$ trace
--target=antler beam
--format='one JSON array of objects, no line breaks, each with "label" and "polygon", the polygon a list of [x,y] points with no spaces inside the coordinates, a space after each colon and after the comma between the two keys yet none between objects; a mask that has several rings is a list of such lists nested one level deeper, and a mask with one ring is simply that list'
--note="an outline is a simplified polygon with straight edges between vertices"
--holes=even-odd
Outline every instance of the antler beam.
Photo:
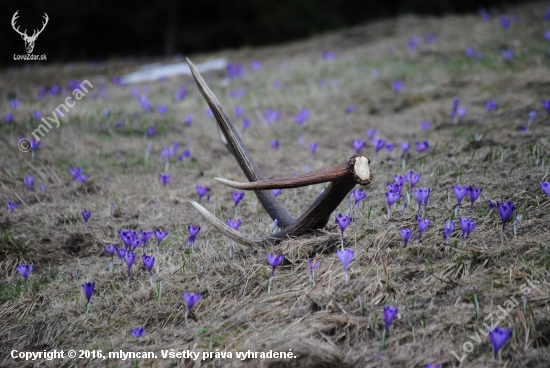
[{"label": "antler beam", "polygon": [[[252,160],[247,150],[214,94],[210,90],[193,64],[187,59],[192,73],[198,87],[214,114],[217,123],[218,133],[223,144],[236,159],[245,175],[249,179],[250,183],[241,183],[219,178],[215,180],[232,187],[243,190],[254,190],[263,206],[273,219],[277,219],[282,231],[266,237],[249,237],[231,228],[215,217],[203,207],[192,201],[188,201],[211,225],[230,238],[244,245],[257,245],[274,243],[289,237],[302,235],[316,229],[323,228],[327,223],[331,214],[348,194],[357,184],[368,185],[372,179],[369,165],[371,161],[364,155],[354,155],[346,162],[292,178],[269,180],[264,180],[263,174]],[[331,182],[328,187],[296,221],[269,190],[274,189],[295,188],[326,182]]]}]

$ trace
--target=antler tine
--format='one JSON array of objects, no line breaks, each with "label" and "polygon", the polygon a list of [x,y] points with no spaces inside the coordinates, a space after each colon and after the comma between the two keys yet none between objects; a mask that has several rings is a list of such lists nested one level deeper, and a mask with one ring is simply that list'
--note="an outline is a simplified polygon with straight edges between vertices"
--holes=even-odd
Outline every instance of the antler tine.
[{"label": "antler tine", "polygon": [[204,219],[219,231],[231,239],[241,244],[246,245],[264,245],[270,242],[265,238],[249,237],[245,235],[238,231],[231,228],[211,214],[209,211],[196,202],[192,201],[186,201],[193,206],[194,209],[202,215]]},{"label": "antler tine", "polygon": [[259,181],[247,183],[237,182],[221,178],[215,178],[217,181],[234,188],[242,190],[260,190],[279,189],[296,188],[321,183],[330,182],[341,177],[349,172],[349,167],[348,163],[343,163],[309,173],[300,175],[292,178]]},{"label": "antler tine", "polygon": [[[221,141],[228,150],[235,158],[248,180],[252,182],[264,180],[265,177],[250,156],[247,150],[216,97],[209,88],[204,80],[196,68],[191,61],[187,59],[190,69],[199,89],[212,111],[216,119],[219,136]],[[270,191],[256,191],[256,195],[272,219],[278,219],[280,227],[285,228],[293,224],[295,220],[279,201],[275,197]]]},{"label": "antler tine", "polygon": [[[45,22],[42,22],[43,25],[41,30],[39,31],[37,30],[33,31],[36,33],[36,37],[43,31],[48,23],[49,19],[49,18],[45,12],[44,14]],[[33,32],[33,38],[35,35]]]},{"label": "antler tine", "polygon": [[16,29],[16,20],[19,16],[18,13],[18,9],[14,14],[12,18],[12,19],[11,23],[14,30],[18,33],[23,36],[24,34],[26,37],[26,29],[24,33],[20,31],[19,32],[19,27],[18,25]]}]

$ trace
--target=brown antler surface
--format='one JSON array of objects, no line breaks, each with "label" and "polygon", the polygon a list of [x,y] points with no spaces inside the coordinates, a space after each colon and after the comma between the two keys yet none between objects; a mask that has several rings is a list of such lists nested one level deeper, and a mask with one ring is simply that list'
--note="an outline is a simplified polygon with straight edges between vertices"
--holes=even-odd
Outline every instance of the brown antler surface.
[{"label": "brown antler surface", "polygon": [[[266,237],[249,237],[229,227],[197,203],[192,201],[188,201],[211,225],[230,238],[244,245],[256,245],[273,243],[289,237],[302,235],[315,229],[323,228],[327,223],[331,214],[354,187],[358,184],[365,185],[369,184],[372,178],[369,167],[370,161],[365,155],[353,155],[348,162],[335,165],[309,173],[286,179],[263,180],[263,175],[251,158],[240,138],[227,117],[218,101],[189,59],[187,59],[192,73],[199,88],[213,112],[217,122],[219,135],[222,142],[236,159],[250,183],[244,183],[236,182],[220,178],[216,178],[219,182],[240,190],[254,190],[263,206],[273,219],[278,221],[281,231]],[[326,182],[330,182],[328,187],[296,221],[269,190],[274,189],[295,188]]]}]

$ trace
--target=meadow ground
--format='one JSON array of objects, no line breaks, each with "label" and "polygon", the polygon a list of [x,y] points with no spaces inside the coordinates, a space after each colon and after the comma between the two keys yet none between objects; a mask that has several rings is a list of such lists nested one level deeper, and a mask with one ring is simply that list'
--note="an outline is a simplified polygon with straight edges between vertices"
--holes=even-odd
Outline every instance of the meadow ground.
[{"label": "meadow ground", "polygon": [[[444,367],[550,367],[549,199],[538,183],[548,181],[549,115],[540,100],[550,99],[550,40],[545,39],[547,3],[542,2],[492,14],[488,23],[478,15],[420,18],[411,16],[378,22],[281,46],[227,51],[206,55],[188,55],[193,62],[223,55],[246,69],[242,76],[229,80],[212,73],[206,80],[232,120],[254,160],[268,178],[281,178],[345,161],[354,154],[353,139],[368,141],[362,152],[371,157],[374,177],[366,199],[353,209],[353,222],[345,231],[345,245],[354,251],[347,284],[336,251],[341,245],[334,215],[349,210],[345,200],[322,231],[267,247],[246,247],[235,243],[232,259],[227,250],[232,242],[210,226],[184,200],[197,200],[196,185],[210,186],[210,202],[200,202],[221,220],[235,216],[231,189],[213,180],[214,176],[243,181],[245,176],[217,137],[214,119],[205,114],[206,104],[191,78],[175,78],[133,86],[120,86],[110,81],[151,60],[112,60],[104,62],[22,67],[0,72],[1,115],[13,114],[14,122],[0,122],[0,200],[20,203],[11,215],[4,203],[0,215],[0,366],[48,366],[319,367],[422,367],[434,361]],[[104,244],[121,244],[117,229],[152,229],[161,226],[169,232],[157,255],[154,235],[146,249],[156,257],[152,285],[142,267],[140,248],[127,286],[127,268],[117,256],[112,271]],[[31,114],[38,109],[48,117],[70,92],[69,81],[88,79],[95,87],[62,118],[60,127],[47,132],[33,158],[16,147],[20,137],[27,137],[40,124]],[[406,195],[393,207],[390,221],[386,216],[386,183],[410,170],[423,173],[417,187],[432,189],[424,217],[431,221],[418,243],[415,197],[402,213]],[[84,350],[156,352],[158,359],[78,359],[25,361],[10,357],[12,351]],[[456,201],[452,184],[480,186],[484,189],[471,211],[467,196],[457,213],[477,223],[466,243],[460,241],[459,218],[447,246],[442,233],[446,220],[453,218]],[[252,192],[247,192],[237,211],[243,234],[269,235],[273,223]],[[325,187],[321,185],[285,191],[277,198],[297,217]],[[502,361],[495,360],[485,326],[497,323],[504,328],[513,328],[513,335],[502,349]],[[490,210],[487,201],[513,201],[517,207],[500,243],[501,220],[497,210]],[[161,353],[170,351],[231,352],[232,358],[163,359]],[[391,325],[385,349],[382,345],[383,305],[397,306],[400,312]],[[181,144],[167,167],[171,179],[165,188],[158,178],[166,169],[161,152],[176,141]],[[238,359],[235,353],[248,352],[292,352],[295,358]],[[186,326],[182,291],[202,293]],[[384,148],[376,155],[365,130],[377,129],[376,136],[396,145],[393,152]],[[270,294],[266,288],[271,270],[266,253],[285,254],[284,262],[276,269]],[[82,283],[89,280],[96,282],[88,315]],[[202,226],[193,249],[188,247],[188,223]],[[14,268],[21,263],[35,264],[27,284]],[[467,111],[463,118],[449,118],[456,97]],[[265,118],[266,108],[280,112],[280,118],[269,127]],[[74,181],[67,168],[82,168],[86,182]],[[321,262],[310,285],[308,258]],[[399,229],[410,228],[414,234],[405,249]],[[293,116],[308,108],[310,118],[300,127]],[[400,142],[412,142],[402,169]],[[183,82],[188,93],[180,102],[173,98]],[[477,319],[471,285],[477,285],[479,306]],[[26,190],[24,175],[35,177],[34,190]],[[499,15],[510,15],[510,29],[501,27]],[[80,212],[86,208],[92,213],[86,229]],[[143,337],[131,337],[131,328],[144,326]],[[415,142],[429,141],[429,149],[418,153]],[[146,95],[152,110],[144,111],[138,100]],[[537,114],[528,130],[521,132],[533,110]],[[497,108],[487,113],[486,101],[495,99]],[[190,158],[176,159],[183,149],[190,149]],[[250,62],[261,60],[260,70],[251,71]],[[396,79],[404,83],[398,93],[391,86]],[[307,147],[312,142],[320,144],[314,156]],[[169,107],[164,116],[156,112],[159,104]],[[242,119],[249,119],[250,127],[242,134]],[[525,309],[522,297],[525,287],[530,288]],[[189,113],[194,117],[191,126],[182,122]],[[269,148],[273,139],[279,139],[279,150]],[[236,106],[245,108],[241,117],[234,116]],[[15,110],[10,105],[11,98],[21,102]],[[321,56],[326,51],[336,52],[335,58]],[[514,51],[509,62],[502,50]],[[476,49],[473,57],[465,54],[468,47]],[[431,122],[427,131],[420,128],[423,121]],[[146,134],[149,127],[157,129],[153,137]],[[47,95],[37,97],[44,86]],[[519,215],[514,235],[514,216]]]}]

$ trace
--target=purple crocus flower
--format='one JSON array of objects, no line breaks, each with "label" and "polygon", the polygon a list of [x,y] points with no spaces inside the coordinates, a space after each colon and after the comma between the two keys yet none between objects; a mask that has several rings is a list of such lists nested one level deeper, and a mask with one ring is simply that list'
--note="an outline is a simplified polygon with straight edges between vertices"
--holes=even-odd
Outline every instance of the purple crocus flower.
[{"label": "purple crocus flower", "polygon": [[25,175],[24,178],[24,182],[27,187],[28,190],[31,191],[32,191],[35,183],[35,180],[33,176],[29,175]]},{"label": "purple crocus flower", "polygon": [[355,150],[355,152],[357,155],[366,144],[366,142],[361,140],[356,139],[352,141],[353,146]]},{"label": "purple crocus flower", "polygon": [[550,99],[547,100],[543,100],[541,101],[543,105],[543,106],[547,111],[550,116]]},{"label": "purple crocus flower", "polygon": [[402,188],[402,185],[398,183],[392,183],[388,182],[387,185],[388,191],[391,192],[396,193],[400,193]]},{"label": "purple crocus flower", "polygon": [[149,127],[147,131],[147,133],[149,136],[150,137],[154,136],[155,132],[155,128],[153,127]]},{"label": "purple crocus flower", "polygon": [[17,207],[18,205],[19,207],[19,203],[15,202],[8,202],[10,201],[6,202],[6,205],[7,203],[9,210],[10,208],[10,213],[13,213]]},{"label": "purple crocus flower", "polygon": [[253,71],[256,71],[260,69],[261,67],[261,62],[257,60],[255,60],[251,62],[250,66]]},{"label": "purple crocus flower", "polygon": [[419,180],[422,174],[420,173],[414,174],[413,170],[412,172],[411,170],[407,175],[407,179],[408,179],[410,185],[410,189],[412,190]]},{"label": "purple crocus flower", "polygon": [[441,368],[441,365],[434,362],[430,362],[432,363],[428,363],[424,368]]},{"label": "purple crocus flower", "polygon": [[203,196],[207,194],[210,190],[211,189],[205,186],[197,185],[196,184],[196,188],[199,198],[199,202]]},{"label": "purple crocus flower", "polygon": [[32,115],[35,119],[36,120],[40,120],[42,115],[40,110],[35,110],[37,111],[34,111]]},{"label": "purple crocus flower", "polygon": [[395,174],[394,176],[395,182],[401,186],[401,187],[405,184],[407,180],[407,176],[404,174]]},{"label": "purple crocus flower", "polygon": [[135,261],[136,255],[134,252],[128,251],[125,253],[124,260],[128,267],[128,276],[127,281],[129,284],[130,276],[130,272],[133,265]]},{"label": "purple crocus flower", "polygon": [[159,178],[164,187],[166,187],[168,185],[170,177],[170,174],[166,173],[162,174],[159,174]]},{"label": "purple crocus flower", "polygon": [[106,244],[105,246],[104,244],[104,249],[111,255],[109,264],[109,268],[112,269],[113,265],[113,262],[114,254],[117,250],[117,248],[115,244]]},{"label": "purple crocus flower", "polygon": [[467,47],[465,51],[467,57],[471,58],[475,56],[476,55],[476,51],[475,48],[471,47]]},{"label": "purple crocus flower", "polygon": [[463,199],[468,193],[468,186],[461,186],[457,184],[455,185],[453,185],[453,190],[455,195],[457,199],[457,207],[460,206],[461,202]]},{"label": "purple crocus flower", "polygon": [[402,155],[401,157],[404,161],[406,154],[410,148],[411,144],[410,142],[402,142],[401,141],[400,146],[403,151]]},{"label": "purple crocus flower", "polygon": [[375,150],[375,155],[383,148],[385,147],[386,143],[386,141],[382,139],[373,139],[372,142],[374,146]]},{"label": "purple crocus flower", "polygon": [[245,195],[245,192],[231,192],[231,196],[233,200],[235,203],[235,207],[237,207],[240,202],[241,202]]},{"label": "purple crocus flower", "polygon": [[424,41],[427,43],[432,43],[436,41],[437,40],[437,36],[435,34],[431,33],[424,35]]},{"label": "purple crocus flower", "polygon": [[294,119],[297,124],[301,126],[306,122],[309,117],[309,110],[305,109],[303,109],[296,115],[294,115]]},{"label": "purple crocus flower", "polygon": [[459,107],[460,99],[457,98],[453,100],[453,108],[451,114],[451,119],[454,119],[457,113],[458,107]]},{"label": "purple crocus flower", "polygon": [[241,106],[236,106],[235,109],[235,115],[237,118],[241,117],[244,112],[244,108]]},{"label": "purple crocus flower", "polygon": [[429,148],[429,142],[430,141],[426,140],[421,142],[416,142],[416,148],[417,152],[421,153],[425,151]]},{"label": "purple crocus flower", "polygon": [[181,155],[178,156],[178,160],[181,161],[182,161],[186,158],[189,158],[191,155],[191,151],[188,149],[184,149],[181,154]]},{"label": "purple crocus flower", "polygon": [[503,201],[501,202],[497,201],[496,204],[500,217],[501,217],[503,226],[502,227],[502,231],[504,231],[504,228],[507,222],[513,217],[513,213],[515,209],[515,204],[510,200],[507,202]]},{"label": "purple crocus flower", "polygon": [[314,275],[314,270],[320,266],[320,262],[315,259],[311,260],[311,259],[308,260],[310,271],[310,275],[309,273],[310,279],[310,281],[313,285]]},{"label": "purple crocus flower", "polygon": [[339,227],[341,231],[341,246],[343,250],[343,235],[344,231],[349,225],[351,221],[351,217],[348,217],[348,216],[341,213],[340,212],[337,216],[335,221]]},{"label": "purple crocus flower", "polygon": [[376,129],[367,129],[365,133],[368,138],[372,141],[375,138],[377,131]]},{"label": "purple crocus flower", "polygon": [[386,194],[387,203],[388,213],[388,219],[390,219],[391,213],[391,206],[401,198],[402,198],[402,196],[399,192],[387,191]]},{"label": "purple crocus flower", "polygon": [[145,250],[147,242],[151,237],[153,233],[152,231],[149,231],[141,229],[140,231],[141,235],[141,244],[143,245],[143,249]]},{"label": "purple crocus flower", "polygon": [[190,126],[191,125],[192,125],[193,118],[192,114],[187,114],[189,115],[186,115],[183,121],[186,124]]},{"label": "purple crocus flower", "polygon": [[279,141],[276,139],[273,140],[272,139],[270,143],[271,149],[276,150],[279,148]]},{"label": "purple crocus flower", "polygon": [[488,22],[490,18],[489,19],[489,15],[485,9],[486,8],[480,7],[478,11],[478,12],[481,16],[484,22]]},{"label": "purple crocus flower", "polygon": [[430,190],[432,189],[428,188],[414,188],[414,194],[416,199],[417,199],[418,204],[418,208],[417,215],[419,212],[422,204],[424,204],[424,213],[429,200]]},{"label": "purple crocus flower", "polygon": [[351,261],[354,257],[354,251],[349,248],[345,249],[339,249],[337,250],[337,254],[344,268],[345,280],[346,284],[348,281],[348,276],[347,272],[348,266]]},{"label": "purple crocus flower", "polygon": [[154,265],[155,261],[155,259],[152,255],[148,255],[144,253],[142,255],[142,261],[146,268],[148,268],[151,285],[153,285],[152,273],[152,269]]},{"label": "purple crocus flower", "polygon": [[280,193],[281,195],[282,189],[272,189],[272,192],[275,197],[277,197]]},{"label": "purple crocus flower", "polygon": [[94,292],[95,286],[95,282],[91,281],[89,281],[82,284],[83,289],[87,300],[86,312],[87,314],[89,310],[90,300]]},{"label": "purple crocus flower", "polygon": [[354,191],[353,192],[354,199],[355,201],[355,205],[356,205],[361,201],[367,197],[367,193],[362,189],[358,189]]},{"label": "purple crocus flower", "polygon": [[13,114],[5,114],[4,116],[4,120],[8,123],[12,123],[14,121],[14,117]]},{"label": "purple crocus flower", "polygon": [[471,202],[472,209],[476,199],[478,198],[481,193],[483,189],[481,188],[471,186],[465,187]]},{"label": "purple crocus flower", "polygon": [[17,109],[19,107],[20,103],[21,102],[17,99],[12,99],[11,98],[10,103],[12,109]]},{"label": "purple crocus flower", "polygon": [[409,240],[412,234],[412,231],[408,228],[404,228],[400,229],[400,232],[404,242],[404,247],[406,247]]},{"label": "purple crocus flower", "polygon": [[125,256],[126,252],[126,249],[124,248],[117,248],[116,251],[118,257],[123,261],[124,261]]},{"label": "purple crocus flower", "polygon": [[420,124],[421,129],[424,131],[428,131],[431,125],[432,124],[428,121],[422,121]]},{"label": "purple crocus flower", "polygon": [[226,224],[231,228],[235,230],[238,230],[242,223],[241,219],[235,218],[231,218],[233,219],[226,219]]},{"label": "purple crocus flower", "polygon": [[514,52],[511,50],[502,50],[501,53],[504,58],[506,61],[510,61],[514,55]]},{"label": "purple crocus flower", "polygon": [[89,219],[91,215],[91,212],[85,209],[86,210],[82,211],[82,215],[85,222],[85,227],[87,227],[87,224]]},{"label": "purple crocus flower", "polygon": [[201,293],[190,292],[192,293],[188,294],[187,292],[183,291],[183,297],[187,306],[188,310],[185,316],[185,320],[187,325],[187,318],[191,311],[193,307],[194,307],[201,297]]},{"label": "purple crocus flower", "polygon": [[269,108],[265,110],[265,117],[266,123],[270,126],[275,122],[279,120],[281,115],[280,112],[277,111]]},{"label": "purple crocus flower", "polygon": [[272,271],[269,279],[268,288],[268,292],[269,294],[272,282],[272,281],[276,267],[280,265],[284,259],[284,254],[282,254],[278,256],[275,254],[269,254],[268,252],[267,257],[268,262],[272,268]]},{"label": "purple crocus flower", "polygon": [[403,84],[403,82],[399,80],[396,80],[392,82],[392,87],[395,93],[399,93],[401,91]]},{"label": "purple crocus flower", "polygon": [[497,102],[494,100],[488,100],[486,103],[486,109],[487,113],[489,113],[497,108]]},{"label": "purple crocus flower", "polygon": [[550,196],[550,183],[548,182],[539,182],[539,184],[544,192],[549,196]]},{"label": "purple crocus flower", "polygon": [[336,59],[336,52],[332,51],[324,51],[322,55],[324,59],[328,61],[332,61]]},{"label": "purple crocus flower", "polygon": [[184,84],[182,84],[179,89],[174,92],[174,97],[175,101],[182,101],[188,94],[188,92]]},{"label": "purple crocus flower", "polygon": [[418,240],[420,240],[422,234],[428,227],[430,223],[430,220],[423,218],[419,217],[417,221],[419,229],[419,233]]},{"label": "purple crocus flower", "polygon": [[149,111],[152,107],[147,97],[146,96],[142,96],[139,100],[139,103],[144,111]]},{"label": "purple crocus flower", "polygon": [[37,150],[41,145],[41,144],[40,140],[35,139],[37,138],[32,138],[30,141],[30,145],[33,152]]},{"label": "purple crocus flower", "polygon": [[26,282],[28,278],[34,267],[34,265],[32,264],[21,264],[17,266],[16,265],[16,269],[21,275],[24,279]]},{"label": "purple crocus flower", "polygon": [[443,235],[445,239],[447,244],[448,244],[449,237],[453,231],[454,230],[455,222],[456,221],[452,221],[448,220],[447,219],[445,227],[443,231]]},{"label": "purple crocus flower", "polygon": [[199,233],[201,229],[201,227],[193,224],[189,224],[191,225],[188,225],[189,238],[188,239],[190,245],[193,246],[196,239],[196,237]]},{"label": "purple crocus flower", "polygon": [[138,338],[142,337],[144,330],[144,328],[142,327],[135,327],[130,330],[131,334],[134,338]]},{"label": "purple crocus flower", "polygon": [[389,328],[392,322],[395,318],[397,315],[398,311],[398,307],[392,307],[388,305],[385,305],[384,308],[383,312],[385,323],[385,332],[389,332]]},{"label": "purple crocus flower", "polygon": [[546,40],[550,41],[550,30],[546,30],[544,34],[544,36]]},{"label": "purple crocus flower", "polygon": [[348,105],[346,109],[346,113],[349,114],[353,112],[354,110],[354,106],[352,105]]},{"label": "purple crocus flower", "polygon": [[280,88],[282,84],[281,83],[279,80],[275,80],[272,84],[273,88],[278,89]]},{"label": "purple crocus flower", "polygon": [[459,217],[459,221],[462,231],[462,237],[461,235],[462,240],[466,240],[468,239],[470,234],[475,227],[476,224],[473,219],[461,217]]},{"label": "purple crocus flower", "polygon": [[160,227],[153,230],[155,235],[157,239],[157,252],[160,253],[160,244],[163,239],[168,235],[168,233],[164,228]]},{"label": "purple crocus flower", "polygon": [[247,130],[249,128],[250,124],[250,120],[248,119],[243,119],[243,132]]},{"label": "purple crocus flower", "polygon": [[500,23],[503,29],[507,29],[506,30],[510,28],[510,20],[508,16],[504,15],[503,14],[500,18]]},{"label": "purple crocus flower", "polygon": [[514,329],[508,329],[510,330],[499,328],[501,327],[497,327],[493,329],[489,328],[489,338],[491,342],[493,347],[494,356],[495,360],[497,356],[500,349],[502,348],[512,335]]},{"label": "purple crocus flower", "polygon": [[311,151],[314,156],[316,152],[316,149],[317,151],[319,145],[318,142],[312,142],[314,143],[309,143],[308,146],[309,150]]},{"label": "purple crocus flower", "polygon": [[391,143],[387,143],[385,147],[389,152],[393,152],[394,148],[395,148],[395,144]]},{"label": "purple crocus flower", "polygon": [[243,66],[239,64],[229,63],[227,66],[226,70],[227,74],[227,78],[231,79],[235,79],[243,76],[245,71]]}]

